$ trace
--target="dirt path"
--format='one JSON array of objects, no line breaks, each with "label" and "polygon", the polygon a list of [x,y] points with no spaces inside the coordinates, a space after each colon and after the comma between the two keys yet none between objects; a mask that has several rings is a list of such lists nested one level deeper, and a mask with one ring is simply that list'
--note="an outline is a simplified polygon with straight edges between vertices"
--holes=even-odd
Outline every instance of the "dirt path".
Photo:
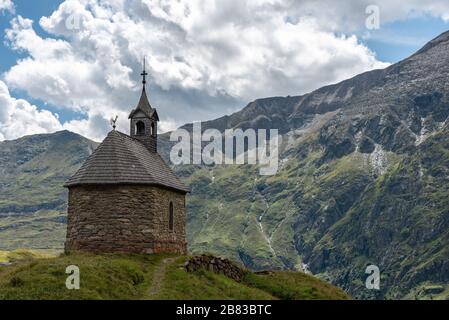
[{"label": "dirt path", "polygon": [[164,280],[167,266],[175,262],[177,258],[175,257],[171,257],[173,258],[166,258],[162,260],[161,261],[156,267],[154,272],[153,275],[152,283],[145,296],[142,300],[151,300],[155,298],[158,294],[160,291],[162,284]]}]

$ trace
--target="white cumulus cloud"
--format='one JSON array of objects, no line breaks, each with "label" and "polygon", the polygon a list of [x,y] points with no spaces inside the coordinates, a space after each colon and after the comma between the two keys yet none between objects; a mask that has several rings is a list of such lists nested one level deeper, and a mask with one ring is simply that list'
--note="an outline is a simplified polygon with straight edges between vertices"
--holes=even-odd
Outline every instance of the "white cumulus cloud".
[{"label": "white cumulus cloud", "polygon": [[381,9],[381,21],[393,21],[421,12],[445,18],[449,11],[446,1],[432,1],[432,5],[424,1],[343,1],[337,5],[335,1],[251,0],[202,1],[198,0],[144,0],[134,1],[66,0],[50,16],[41,18],[37,23],[49,34],[43,38],[35,32],[32,21],[19,16],[14,19],[6,34],[6,39],[12,49],[27,53],[25,57],[5,73],[5,80],[10,87],[23,90],[31,97],[84,114],[86,119],[69,121],[63,126],[92,138],[101,139],[110,128],[107,121],[115,114],[119,115],[119,130],[128,131],[127,115],[138,101],[141,86],[139,76],[142,58],[145,54],[148,63],[150,102],[157,108],[162,119],[161,128],[169,129],[190,121],[210,119],[237,110],[253,99],[270,96],[303,94],[324,85],[336,82],[368,70],[385,67],[386,63],[377,60],[374,53],[359,41],[354,30],[364,28],[365,9],[368,4],[378,4]]},{"label": "white cumulus cloud", "polygon": [[14,13],[15,9],[13,2],[10,0],[0,0],[0,12],[4,11],[8,11],[9,12]]},{"label": "white cumulus cloud", "polygon": [[0,81],[0,141],[5,139],[10,140],[26,135],[40,133],[48,133],[57,131],[63,129],[56,115],[47,110],[38,110],[37,107],[22,99],[17,99],[11,96],[7,86],[3,81]]}]

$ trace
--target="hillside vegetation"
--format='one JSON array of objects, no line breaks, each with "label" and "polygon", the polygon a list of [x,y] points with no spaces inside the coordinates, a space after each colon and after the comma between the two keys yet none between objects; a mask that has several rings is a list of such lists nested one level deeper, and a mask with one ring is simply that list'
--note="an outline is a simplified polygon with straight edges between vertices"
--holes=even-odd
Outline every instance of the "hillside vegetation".
[{"label": "hillside vegetation", "polygon": [[10,264],[18,262],[22,262],[24,261],[42,258],[49,258],[54,257],[58,255],[60,251],[58,250],[32,250],[18,249],[13,251],[0,251],[0,263],[6,264]]},{"label": "hillside vegetation", "polygon": [[66,131],[62,131],[51,134],[41,134],[23,137],[13,141],[0,141],[0,250],[12,250],[20,248],[47,249],[62,249],[65,237],[66,225],[67,192],[63,187],[64,182],[74,173],[92,152],[98,144],[77,134]]},{"label": "hillside vegetation", "polygon": [[[73,253],[50,258],[32,258],[28,255],[25,261],[17,261],[11,266],[0,266],[0,299],[141,299],[349,299],[348,295],[341,290],[314,277],[296,272],[270,272],[264,275],[247,272],[242,282],[237,282],[221,274],[217,274],[201,269],[195,272],[189,273],[184,270],[184,263],[188,257],[159,254],[155,255],[137,255]],[[67,275],[66,266],[75,265],[80,268],[80,290],[68,290],[65,285]]]}]

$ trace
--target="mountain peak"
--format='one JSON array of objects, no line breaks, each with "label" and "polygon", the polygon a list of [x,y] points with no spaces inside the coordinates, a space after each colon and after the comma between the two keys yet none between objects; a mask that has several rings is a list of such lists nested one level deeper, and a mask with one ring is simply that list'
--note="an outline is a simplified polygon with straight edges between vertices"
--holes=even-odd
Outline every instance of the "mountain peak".
[{"label": "mountain peak", "polygon": [[449,41],[449,30],[444,32],[435,38],[430,41],[425,45],[418,51],[417,50],[416,54],[420,54],[427,51],[432,48],[442,43],[447,42]]}]

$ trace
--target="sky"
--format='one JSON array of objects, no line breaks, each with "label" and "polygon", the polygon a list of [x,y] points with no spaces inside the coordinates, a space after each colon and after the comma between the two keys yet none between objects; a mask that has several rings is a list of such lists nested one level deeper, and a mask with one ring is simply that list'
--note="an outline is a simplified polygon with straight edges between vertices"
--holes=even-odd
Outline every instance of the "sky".
[{"label": "sky", "polygon": [[69,130],[100,142],[111,128],[108,120],[117,114],[119,131],[128,132],[128,114],[136,105],[140,96],[142,60],[146,55],[148,73],[147,86],[150,102],[159,111],[161,131],[172,130],[188,122],[213,119],[239,110],[255,99],[273,96],[302,95],[325,85],[338,82],[365,71],[386,67],[411,55],[434,37],[449,29],[449,1],[396,0],[330,0],[87,0],[0,0],[0,132],[0,141],[15,139],[24,135]]}]

